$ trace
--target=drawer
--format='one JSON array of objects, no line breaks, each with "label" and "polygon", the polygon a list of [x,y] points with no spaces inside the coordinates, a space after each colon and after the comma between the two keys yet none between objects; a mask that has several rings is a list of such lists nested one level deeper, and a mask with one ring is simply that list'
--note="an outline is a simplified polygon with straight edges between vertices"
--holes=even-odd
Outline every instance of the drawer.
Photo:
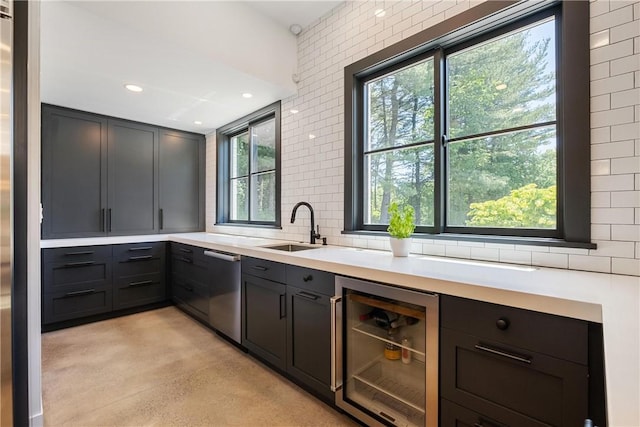
[{"label": "drawer", "polygon": [[171,248],[171,254],[180,255],[190,258],[194,258],[203,259],[204,257],[204,253],[205,249],[200,247],[178,243],[173,242],[170,244]]},{"label": "drawer", "polygon": [[138,243],[113,245],[113,257],[114,261],[133,261],[131,262],[156,258],[165,258],[166,242],[148,242],[146,243]]},{"label": "drawer", "polygon": [[43,293],[66,292],[91,288],[110,286],[112,278],[112,272],[111,259],[104,261],[77,261],[65,263],[50,263],[44,264],[42,273],[43,277],[42,288],[43,286]]},{"label": "drawer", "polygon": [[171,259],[171,273],[173,274],[191,279],[206,285],[210,281],[207,262],[204,259],[192,258],[188,255],[172,254]]},{"label": "drawer", "polygon": [[286,265],[286,284],[330,296],[334,295],[335,291],[335,276],[334,274],[318,270],[295,266],[290,265]]},{"label": "drawer", "polygon": [[207,286],[184,277],[173,275],[171,289],[173,299],[183,308],[192,313],[204,321],[208,321],[209,299],[209,291]]},{"label": "drawer", "polygon": [[86,246],[74,247],[58,248],[42,249],[42,255],[43,263],[71,263],[91,261],[106,260],[111,258],[112,254],[112,249],[111,245],[98,245],[94,246]]},{"label": "drawer", "polygon": [[500,419],[505,412],[511,411],[533,419],[544,425],[563,426],[573,426],[582,425],[588,416],[588,370],[586,366],[531,351],[510,347],[500,343],[441,327],[440,334],[440,372],[441,376],[440,391],[442,397],[494,419]]},{"label": "drawer", "polygon": [[164,273],[164,261],[160,258],[149,258],[151,259],[128,261],[114,261],[113,270],[114,279],[152,273]]},{"label": "drawer", "polygon": [[43,303],[43,323],[47,324],[89,316],[108,312],[112,310],[112,291],[111,287],[105,287],[87,288],[76,291],[68,292],[59,292],[42,295]]},{"label": "drawer", "polygon": [[166,299],[166,285],[163,274],[159,273],[149,274],[126,278],[119,278],[114,281],[114,285],[113,306],[114,310],[128,308],[163,301]]},{"label": "drawer", "polygon": [[456,404],[445,399],[441,399],[440,404],[440,427],[535,427],[545,427],[546,425],[528,417],[525,417],[512,411],[504,411],[499,419],[492,418]]},{"label": "drawer", "polygon": [[588,323],[584,321],[557,316],[521,309],[443,295],[440,298],[441,326],[509,345],[586,365],[588,352]]},{"label": "drawer", "polygon": [[278,282],[284,283],[286,280],[285,264],[271,261],[248,257],[242,257],[242,273]]}]

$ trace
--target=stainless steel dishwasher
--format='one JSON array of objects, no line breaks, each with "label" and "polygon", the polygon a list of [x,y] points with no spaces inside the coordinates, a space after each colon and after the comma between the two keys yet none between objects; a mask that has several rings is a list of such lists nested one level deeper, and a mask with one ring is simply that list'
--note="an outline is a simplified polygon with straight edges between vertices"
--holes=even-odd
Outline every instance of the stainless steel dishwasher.
[{"label": "stainless steel dishwasher", "polygon": [[236,342],[240,345],[241,339],[241,270],[240,255],[206,249],[203,254],[209,257],[208,266],[210,285],[209,312],[209,323],[215,330]]}]

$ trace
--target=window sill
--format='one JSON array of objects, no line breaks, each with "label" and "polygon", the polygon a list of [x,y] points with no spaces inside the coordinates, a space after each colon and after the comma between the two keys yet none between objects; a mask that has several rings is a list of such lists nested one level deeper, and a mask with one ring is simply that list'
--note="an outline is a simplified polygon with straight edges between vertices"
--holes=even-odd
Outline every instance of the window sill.
[{"label": "window sill", "polygon": [[[458,234],[449,233],[445,234],[436,234],[414,233],[411,238],[418,239],[441,240],[450,240],[472,242],[482,243],[503,244],[539,246],[559,247],[589,249],[597,249],[596,243],[571,242],[560,239],[552,238],[521,237],[507,236],[478,235]],[[366,236],[388,236],[387,232],[357,230],[353,231],[343,230],[341,234],[346,234]]]},{"label": "window sill", "polygon": [[253,228],[270,229],[280,230],[283,228],[279,225],[271,224],[263,224],[243,223],[215,223],[214,226],[231,227]]}]

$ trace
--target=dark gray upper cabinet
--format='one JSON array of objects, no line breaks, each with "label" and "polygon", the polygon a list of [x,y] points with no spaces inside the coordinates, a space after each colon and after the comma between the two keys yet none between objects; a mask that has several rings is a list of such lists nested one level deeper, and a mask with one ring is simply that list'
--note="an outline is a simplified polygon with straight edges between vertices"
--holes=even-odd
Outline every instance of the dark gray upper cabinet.
[{"label": "dark gray upper cabinet", "polygon": [[83,237],[104,235],[106,231],[105,215],[107,196],[107,119],[96,115],[47,106],[43,108],[42,123],[42,184],[43,220],[42,233],[45,238]]},{"label": "dark gray upper cabinet", "polygon": [[160,222],[159,227],[161,232],[179,232],[198,231],[204,229],[204,189],[205,169],[204,165],[205,153],[204,138],[200,135],[160,129],[159,161],[159,209],[158,214]]},{"label": "dark gray upper cabinet", "polygon": [[164,129],[144,124],[43,104],[42,111],[42,185],[43,217],[42,238],[62,238],[200,231],[205,227],[204,201],[205,175],[205,143],[203,135]]},{"label": "dark gray upper cabinet", "polygon": [[108,196],[107,227],[109,233],[118,234],[148,234],[157,232],[159,228],[156,214],[158,203],[158,170],[156,166],[158,162],[158,129],[154,127],[110,119],[108,129]]}]

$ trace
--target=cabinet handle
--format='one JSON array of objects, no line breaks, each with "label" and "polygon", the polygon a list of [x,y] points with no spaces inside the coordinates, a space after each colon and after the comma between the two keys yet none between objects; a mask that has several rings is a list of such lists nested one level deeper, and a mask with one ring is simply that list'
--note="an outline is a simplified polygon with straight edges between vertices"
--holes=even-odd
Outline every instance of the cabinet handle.
[{"label": "cabinet handle", "polygon": [[474,423],[473,427],[507,427],[503,424],[499,423],[482,418],[478,418],[478,422]]},{"label": "cabinet handle", "polygon": [[256,270],[263,271],[263,272],[268,270],[269,268],[262,266],[256,265],[258,266],[252,266],[252,268]]},{"label": "cabinet handle", "polygon": [[128,261],[138,261],[151,259],[154,257],[151,255],[145,255],[143,256],[136,256],[130,257],[129,256]]},{"label": "cabinet handle", "polygon": [[159,209],[159,229],[162,230],[163,228],[163,209]]},{"label": "cabinet handle", "polygon": [[310,274],[311,275],[304,276],[303,279],[304,282],[308,282],[312,280],[313,280],[313,276]]},{"label": "cabinet handle", "polygon": [[302,291],[298,293],[295,295],[310,300],[316,300],[320,297],[319,296]]},{"label": "cabinet handle", "polygon": [[150,250],[153,248],[148,246],[146,247],[137,247],[129,248],[128,251],[137,251]]},{"label": "cabinet handle", "polygon": [[66,256],[70,256],[85,255],[89,255],[94,254],[94,251],[80,251],[78,252],[70,252],[63,254]]},{"label": "cabinet handle", "polygon": [[185,257],[179,257],[175,259],[190,264],[194,263],[193,262],[193,260]]},{"label": "cabinet handle", "polygon": [[280,297],[280,319],[282,319],[286,317],[286,294],[281,294]]},{"label": "cabinet handle", "polygon": [[193,251],[191,249],[179,248],[179,251],[185,253],[193,253]]},{"label": "cabinet handle", "polygon": [[84,262],[80,262],[66,263],[63,267],[72,268],[86,266],[87,266],[95,264],[95,261],[88,261]]},{"label": "cabinet handle", "polygon": [[100,214],[100,224],[101,230],[102,232],[106,232],[106,227],[105,220],[106,222],[105,210],[106,209],[102,208]]},{"label": "cabinet handle", "polygon": [[150,280],[146,281],[132,282],[128,284],[128,287],[134,287],[150,285],[154,283],[153,281]]},{"label": "cabinet handle", "polygon": [[107,231],[110,232],[112,231],[112,210],[110,207],[107,211]]},{"label": "cabinet handle", "polygon": [[88,289],[90,290],[85,290],[72,292],[66,293],[64,297],[74,297],[78,296],[89,295],[95,293],[95,289]]},{"label": "cabinet handle", "polygon": [[510,353],[504,350],[492,348],[481,344],[478,344],[474,346],[478,350],[504,357],[521,362],[528,364],[532,364],[532,358],[527,356],[523,356]]},{"label": "cabinet handle", "polygon": [[337,376],[338,372],[337,363],[337,326],[338,322],[337,315],[337,304],[342,301],[342,296],[335,296],[330,298],[331,316],[331,375],[330,382],[331,380],[330,388],[332,392],[336,392],[340,388],[341,384],[337,384],[339,383]]}]

